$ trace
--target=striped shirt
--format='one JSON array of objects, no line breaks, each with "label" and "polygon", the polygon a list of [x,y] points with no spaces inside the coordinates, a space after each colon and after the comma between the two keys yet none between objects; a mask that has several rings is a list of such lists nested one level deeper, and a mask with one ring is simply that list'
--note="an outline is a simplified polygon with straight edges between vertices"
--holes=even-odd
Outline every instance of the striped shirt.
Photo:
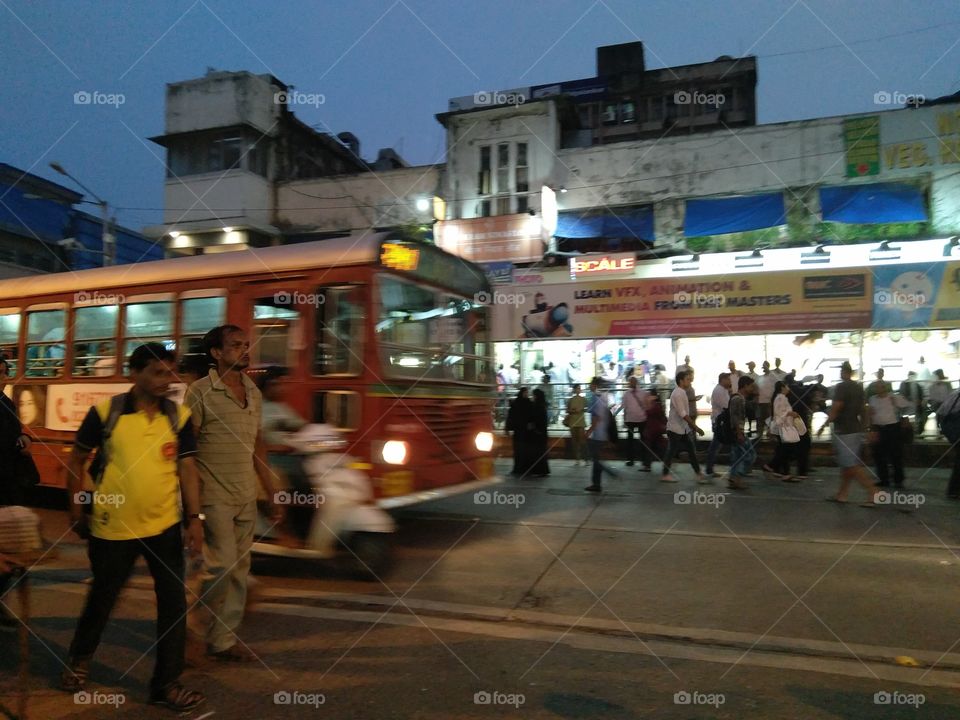
[{"label": "striped shirt", "polygon": [[242,380],[246,393],[246,402],[243,406],[222,381],[215,369],[211,369],[208,376],[193,383],[186,392],[184,404],[191,412],[197,431],[197,449],[196,462],[201,482],[201,504],[205,506],[216,504],[237,505],[255,501],[257,482],[254,463],[254,450],[256,438],[260,427],[262,399],[260,391],[246,375],[241,373]]}]

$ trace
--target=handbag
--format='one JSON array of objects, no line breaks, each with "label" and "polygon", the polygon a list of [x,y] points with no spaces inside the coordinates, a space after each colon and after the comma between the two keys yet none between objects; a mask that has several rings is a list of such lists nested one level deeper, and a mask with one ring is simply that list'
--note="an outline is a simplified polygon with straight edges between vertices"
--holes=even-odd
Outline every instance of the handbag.
[{"label": "handbag", "polygon": [[801,436],[807,433],[807,428],[802,418],[796,416],[793,420],[793,425],[796,429],[799,435]]},{"label": "handbag", "polygon": [[783,426],[780,430],[780,436],[782,441],[789,444],[798,443],[800,439],[800,434],[794,424],[790,423]]}]

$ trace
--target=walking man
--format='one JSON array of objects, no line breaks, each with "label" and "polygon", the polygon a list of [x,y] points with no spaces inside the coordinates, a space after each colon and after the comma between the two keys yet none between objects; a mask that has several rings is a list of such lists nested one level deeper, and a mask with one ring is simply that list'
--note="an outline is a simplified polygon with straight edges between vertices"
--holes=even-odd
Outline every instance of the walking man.
[{"label": "walking man", "polygon": [[668,445],[663,461],[663,473],[661,478],[662,482],[676,482],[670,472],[670,467],[673,456],[681,450],[686,450],[689,456],[691,466],[696,474],[699,483],[707,482],[700,470],[696,455],[694,433],[702,436],[705,432],[697,426],[691,414],[688,397],[688,391],[691,386],[692,373],[688,371],[679,371],[676,376],[676,387],[671,394],[667,428]]},{"label": "walking man", "polygon": [[748,375],[744,375],[739,380],[739,386],[737,392],[730,396],[729,405],[730,422],[736,438],[735,444],[731,446],[731,463],[728,481],[728,486],[732,489],[746,489],[746,484],[743,478],[748,474],[756,457],[756,452],[753,444],[745,432],[746,410],[752,398],[756,397],[757,383]]},{"label": "walking man", "polygon": [[841,367],[841,381],[833,388],[831,408],[826,421],[817,432],[818,438],[829,423],[833,423],[833,443],[841,473],[841,484],[837,494],[827,499],[845,504],[852,480],[857,480],[867,492],[868,498],[863,507],[875,507],[875,497],[878,489],[866,474],[861,458],[861,454],[867,422],[867,409],[864,389],[860,384],[852,380],[853,371],[850,363],[845,361]]},{"label": "walking man", "polygon": [[757,438],[762,439],[768,432],[766,424],[772,413],[773,391],[778,378],[771,370],[769,361],[765,360],[762,364],[762,374],[758,382],[758,389],[756,397],[757,407],[756,419],[757,427]]},{"label": "walking man", "polygon": [[[243,371],[250,365],[249,341],[244,330],[234,325],[223,325],[212,329],[203,338],[204,348],[211,366],[209,374],[193,383],[188,389],[184,401],[190,412],[197,435],[197,464],[202,486],[201,504],[204,516],[204,572],[200,600],[192,609],[191,627],[203,630],[209,656],[219,660],[245,662],[255,658],[249,648],[238,639],[237,632],[243,618],[250,565],[250,553],[257,510],[257,477],[265,490],[273,523],[280,522],[281,516],[273,502],[275,497],[261,431],[262,396],[259,390]],[[213,618],[202,618],[202,608],[208,609]]]},{"label": "walking man", "polygon": [[[186,520],[186,545],[192,556],[200,553],[202,534],[198,484],[194,459],[196,444],[188,410],[165,398],[175,374],[175,356],[160,343],[149,343],[136,348],[128,359],[133,388],[127,393],[91,406],[77,433],[67,468],[71,518],[76,535],[87,540],[93,580],[69,650],[69,657],[60,680],[65,691],[76,693],[84,690],[91,661],[117,599],[139,556],[143,556],[153,578],[157,603],[157,657],[150,690],[150,702],[181,712],[192,710],[206,699],[200,692],[185,689],[179,681],[184,665],[186,610],[181,503]],[[94,493],[83,492],[83,477],[86,458],[94,448],[105,454]],[[92,514],[86,514],[84,504],[92,499]]]},{"label": "walking man", "polygon": [[[711,425],[713,433],[708,449],[706,461],[706,477],[713,477],[716,456],[721,446],[721,442],[716,427],[717,420],[723,410],[729,406],[730,394],[732,383],[732,373],[720,373],[717,384],[711,393]],[[730,366],[734,364],[731,360]]]},{"label": "walking man", "polygon": [[619,474],[601,461],[602,452],[610,438],[610,413],[608,403],[605,395],[601,389],[601,378],[595,376],[590,383],[591,396],[589,404],[590,424],[586,431],[589,452],[592,460],[592,467],[591,484],[584,489],[588,492],[601,492],[602,488],[601,481],[602,473],[605,472],[616,478]]}]

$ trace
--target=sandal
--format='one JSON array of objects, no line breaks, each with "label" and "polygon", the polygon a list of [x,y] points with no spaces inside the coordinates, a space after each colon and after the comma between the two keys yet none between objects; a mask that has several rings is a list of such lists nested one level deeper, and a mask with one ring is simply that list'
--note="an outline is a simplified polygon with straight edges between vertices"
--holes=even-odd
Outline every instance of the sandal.
[{"label": "sandal", "polygon": [[866,508],[875,508],[877,507],[876,503],[875,503],[871,501],[867,501],[867,502],[860,503],[859,507]]},{"label": "sandal", "polygon": [[71,661],[61,674],[61,688],[68,693],[75,693],[82,692],[85,688],[89,673],[89,661]]},{"label": "sandal", "polygon": [[827,501],[839,504],[847,504],[848,500],[842,500],[838,498],[835,496],[830,496],[824,499]]},{"label": "sandal", "polygon": [[204,703],[206,699],[204,695],[198,691],[186,689],[179,681],[168,684],[160,693],[153,694],[149,700],[150,704],[162,706],[180,713],[187,712],[194,709]]}]

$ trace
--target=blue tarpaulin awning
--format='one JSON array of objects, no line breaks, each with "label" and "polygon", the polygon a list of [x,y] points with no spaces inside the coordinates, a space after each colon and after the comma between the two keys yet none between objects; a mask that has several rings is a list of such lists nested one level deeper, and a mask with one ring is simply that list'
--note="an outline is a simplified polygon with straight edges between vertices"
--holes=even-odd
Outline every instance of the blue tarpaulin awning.
[{"label": "blue tarpaulin awning", "polygon": [[786,224],[786,213],[783,193],[770,193],[766,194],[734,197],[691,199],[687,200],[684,225],[684,234],[688,237],[716,235],[754,230]]},{"label": "blue tarpaulin awning", "polygon": [[874,184],[825,187],[820,188],[820,201],[823,221],[856,224],[911,222],[924,222],[929,220],[922,192],[919,188],[911,185],[892,183],[874,183]]},{"label": "blue tarpaulin awning", "polygon": [[606,238],[615,239],[638,238],[651,244],[654,240],[653,208],[645,207],[619,211],[613,210],[602,214],[572,211],[565,211],[558,213],[558,225],[554,237],[570,239]]}]

